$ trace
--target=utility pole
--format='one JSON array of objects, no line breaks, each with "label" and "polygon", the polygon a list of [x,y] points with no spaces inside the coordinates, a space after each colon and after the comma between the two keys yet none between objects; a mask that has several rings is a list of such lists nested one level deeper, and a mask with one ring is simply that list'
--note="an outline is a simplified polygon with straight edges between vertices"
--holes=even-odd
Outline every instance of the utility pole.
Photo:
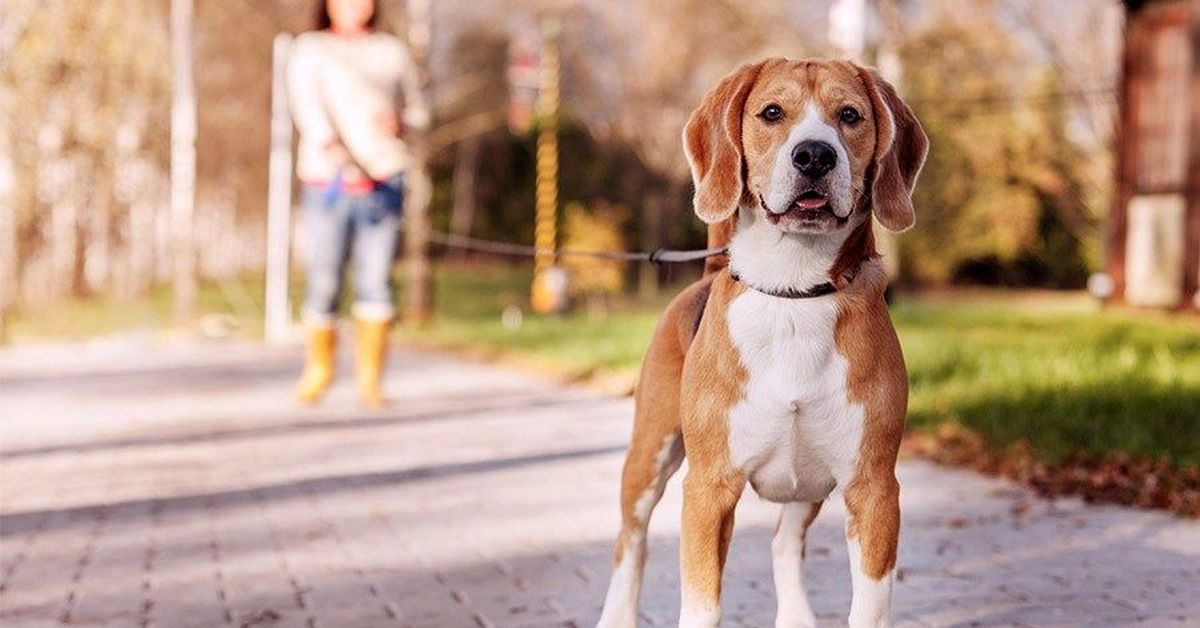
[{"label": "utility pole", "polygon": [[[432,313],[432,270],[429,257],[430,241],[429,209],[432,193],[432,186],[428,168],[428,145],[426,129],[408,129],[408,140],[413,163],[408,175],[409,199],[406,205],[406,304],[404,315],[406,323],[422,326],[428,322]],[[432,0],[408,0],[408,43],[419,77],[421,91],[429,102],[429,75],[428,60],[432,31]]]},{"label": "utility pole", "polygon": [[[903,36],[901,17],[895,0],[877,0],[877,10],[882,22],[882,34],[876,41],[874,62],[882,77],[896,88],[897,92],[902,94],[901,82],[902,78],[902,66],[899,51]],[[896,280],[900,273],[900,255],[898,235],[883,228],[876,221],[873,226],[878,251],[881,255],[889,279]]]},{"label": "utility pole", "polygon": [[560,101],[560,63],[557,45],[560,23],[556,16],[547,16],[542,19],[542,48],[538,103],[538,116],[539,124],[536,159],[536,189],[535,246],[540,252],[535,257],[533,286],[531,292],[531,307],[539,313],[549,313],[560,309],[562,304],[562,281],[553,270],[556,256],[553,252],[557,246],[558,184],[559,161],[558,148],[558,112]]},{"label": "utility pole", "polygon": [[[871,62],[876,66],[883,78],[899,88],[901,66],[898,50],[902,36],[902,30],[899,11],[894,0],[834,0],[829,13],[829,41],[840,53],[860,62]],[[899,274],[899,250],[897,236],[883,228],[872,218],[875,243],[881,255],[889,279],[895,279]],[[874,46],[870,45],[872,37],[870,22],[873,13],[877,13],[883,26],[882,35],[875,38]],[[871,9],[871,4],[875,4],[876,12]]]},{"label": "utility pole", "polygon": [[897,86],[902,78],[902,67],[899,52],[904,36],[902,21],[899,9],[896,0],[877,0],[880,19],[882,23],[882,35],[879,39],[875,54],[875,64],[885,79]]},{"label": "utility pole", "polygon": [[291,231],[292,151],[293,128],[288,105],[286,82],[286,69],[292,38],[290,34],[280,33],[274,38],[273,55],[273,75],[271,101],[271,142],[269,158],[267,248],[264,308],[264,330],[267,343],[282,343],[291,336],[291,313],[288,295],[290,238]]},{"label": "utility pole", "polygon": [[194,78],[193,19],[193,0],[171,0],[172,113],[171,124],[171,221],[174,246],[173,260],[174,312],[177,323],[191,322],[196,313],[198,294],[194,232],[197,116]]}]

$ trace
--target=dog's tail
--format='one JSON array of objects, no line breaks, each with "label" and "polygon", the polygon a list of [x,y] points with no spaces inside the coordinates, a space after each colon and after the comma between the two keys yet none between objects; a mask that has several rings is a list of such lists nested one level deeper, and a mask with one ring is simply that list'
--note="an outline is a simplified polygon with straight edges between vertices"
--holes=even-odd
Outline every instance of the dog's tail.
[{"label": "dog's tail", "polygon": [[[720,248],[727,247],[731,241],[737,216],[735,215],[723,221],[709,225],[707,234],[708,240],[707,244],[708,248]],[[729,263],[729,258],[727,254],[708,257],[705,262],[705,276],[714,274],[727,267]]]}]

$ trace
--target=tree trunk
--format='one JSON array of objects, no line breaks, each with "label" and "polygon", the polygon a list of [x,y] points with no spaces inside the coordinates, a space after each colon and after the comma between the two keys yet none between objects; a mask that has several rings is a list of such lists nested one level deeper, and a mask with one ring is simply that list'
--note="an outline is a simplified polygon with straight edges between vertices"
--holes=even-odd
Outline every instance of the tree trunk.
[{"label": "tree trunk", "polygon": [[143,189],[142,194],[132,200],[128,209],[128,278],[127,285],[132,295],[143,295],[147,293],[156,276],[155,263],[155,234],[156,230],[155,203]]},{"label": "tree trunk", "polygon": [[[410,146],[413,162],[409,175],[409,201],[406,208],[406,278],[407,300],[404,317],[409,324],[419,325],[427,324],[432,312],[432,272],[429,256],[429,206],[432,195],[432,184],[428,169],[427,133],[423,130],[414,130],[410,135]],[[409,0],[408,5],[408,41],[413,59],[419,73],[422,91],[427,95],[429,91],[428,55],[432,28],[432,0]],[[433,102],[427,97],[425,102]]]},{"label": "tree trunk", "polygon": [[[16,179],[12,156],[9,131],[0,131],[0,344],[6,343],[8,338],[8,327],[20,288],[18,283],[20,274],[18,267],[16,209]],[[8,94],[0,94],[0,103],[7,112],[7,101],[1,98]]]},{"label": "tree trunk", "polygon": [[109,192],[111,184],[107,175],[100,177],[102,184],[93,187],[94,199],[87,213],[85,240],[81,255],[82,261],[83,287],[85,292],[91,294],[101,291],[111,286],[112,262],[112,244],[111,233],[113,205]]},{"label": "tree trunk", "polygon": [[51,201],[50,216],[50,248],[52,275],[53,279],[48,291],[51,298],[60,298],[72,293],[76,282],[78,243],[77,208],[72,194],[64,194],[58,189],[57,196]]},{"label": "tree trunk", "polygon": [[1192,0],[1190,34],[1192,46],[1191,101],[1191,114],[1189,136],[1187,144],[1189,166],[1185,186],[1184,254],[1179,309],[1200,310],[1200,0]]},{"label": "tree trunk", "polygon": [[[470,236],[476,209],[476,180],[481,139],[477,134],[463,140],[459,145],[456,164],[453,176],[453,202],[450,220],[450,231],[456,236]],[[466,255],[465,250],[455,250],[455,256],[460,258]]]},{"label": "tree trunk", "polygon": [[73,243],[74,249],[71,255],[71,270],[69,290],[68,294],[73,297],[83,296],[87,294],[87,284],[86,269],[90,230],[87,225],[88,220],[82,217],[82,209],[87,199],[81,197],[73,200],[74,214]]},{"label": "tree trunk", "polygon": [[[666,207],[662,191],[648,196],[644,210],[641,234],[641,250],[646,251],[652,251],[659,248],[662,238],[663,215]],[[650,262],[641,262],[639,266],[638,285],[639,296],[643,298],[651,298],[657,295],[659,290],[658,275],[658,267]]]}]

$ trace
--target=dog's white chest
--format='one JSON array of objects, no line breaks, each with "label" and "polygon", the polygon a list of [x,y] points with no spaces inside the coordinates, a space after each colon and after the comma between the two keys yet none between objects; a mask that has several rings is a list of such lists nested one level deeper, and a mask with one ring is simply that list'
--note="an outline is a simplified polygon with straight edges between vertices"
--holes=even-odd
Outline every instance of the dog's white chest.
[{"label": "dog's white chest", "polygon": [[809,299],[783,299],[748,290],[732,301],[727,317],[730,335],[748,375],[744,398],[731,408],[729,418],[731,459],[735,467],[745,472],[752,486],[762,497],[774,501],[821,501],[838,485],[844,486],[856,459],[862,435],[863,407],[848,400],[846,387],[847,361],[836,349],[835,336],[838,312],[835,295]]}]

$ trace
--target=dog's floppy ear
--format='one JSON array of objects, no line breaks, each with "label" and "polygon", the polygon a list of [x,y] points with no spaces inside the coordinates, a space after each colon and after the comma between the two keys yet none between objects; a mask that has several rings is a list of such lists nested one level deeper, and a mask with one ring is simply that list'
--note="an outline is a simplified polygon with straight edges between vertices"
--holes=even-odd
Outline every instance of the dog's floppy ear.
[{"label": "dog's floppy ear", "polygon": [[734,214],[744,193],[741,130],[743,111],[746,99],[765,62],[744,65],[724,78],[704,98],[701,104],[691,115],[684,129],[683,141],[695,188],[694,209],[700,219],[709,224],[721,222]]},{"label": "dog's floppy ear", "polygon": [[901,232],[911,227],[916,222],[911,196],[915,183],[924,163],[928,149],[928,138],[913,112],[900,98],[895,89],[874,70],[858,67],[858,72],[870,96],[876,120],[876,144],[873,167],[874,179],[871,190],[873,210],[880,223],[890,231]]}]

